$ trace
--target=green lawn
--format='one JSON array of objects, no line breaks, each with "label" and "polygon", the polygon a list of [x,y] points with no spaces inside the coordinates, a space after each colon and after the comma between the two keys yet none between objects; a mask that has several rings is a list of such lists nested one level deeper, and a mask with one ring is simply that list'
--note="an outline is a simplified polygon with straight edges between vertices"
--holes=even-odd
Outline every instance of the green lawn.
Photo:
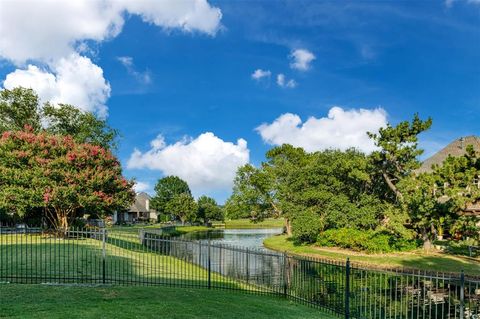
[{"label": "green lawn", "polygon": [[297,254],[311,256],[333,260],[345,261],[347,257],[353,262],[372,267],[395,268],[408,268],[432,271],[451,272],[459,272],[463,269],[466,274],[480,276],[480,258],[471,258],[460,256],[455,256],[437,252],[426,252],[421,249],[412,252],[381,254],[373,254],[359,253],[346,250],[321,247],[316,247],[312,245],[296,245],[284,235],[268,237],[263,244],[268,248],[279,251],[285,251]]},{"label": "green lawn", "polygon": [[330,319],[337,318],[312,308],[285,300],[279,297],[261,296],[232,291],[163,287],[165,286],[133,287],[84,287],[62,286],[26,285],[10,285],[2,284],[0,288],[0,318],[47,318],[51,319],[60,318],[92,318],[96,319],[105,318],[160,318],[191,319],[195,318],[228,319],[242,318],[269,319],[274,318],[295,319],[321,318]]},{"label": "green lawn", "polygon": [[256,223],[253,222],[249,219],[244,219],[228,220],[224,222],[224,224],[225,228],[230,229],[241,229],[264,228],[272,228],[283,227],[284,225],[284,219],[275,219],[271,218],[269,219],[265,219],[264,221]]},{"label": "green lawn", "polygon": [[[0,277],[12,282],[32,283],[51,282],[74,282],[97,283],[102,282],[102,242],[91,238],[62,239],[37,235],[1,235],[0,240]],[[148,284],[169,284],[195,286],[205,286],[208,276],[206,270],[189,262],[190,255],[180,259],[156,253],[139,244],[138,238],[134,234],[121,232],[111,232],[107,240],[106,247],[106,276],[107,282],[124,282]],[[238,284],[212,272],[212,285],[227,287],[239,287]]]}]

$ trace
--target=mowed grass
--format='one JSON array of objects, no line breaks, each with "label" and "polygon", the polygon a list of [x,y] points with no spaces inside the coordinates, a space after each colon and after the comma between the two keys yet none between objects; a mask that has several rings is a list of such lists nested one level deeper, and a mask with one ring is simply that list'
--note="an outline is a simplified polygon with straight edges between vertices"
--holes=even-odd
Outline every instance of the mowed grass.
[{"label": "mowed grass", "polygon": [[284,226],[285,223],[283,218],[276,219],[270,218],[260,222],[253,222],[249,219],[242,219],[228,220],[224,222],[224,227],[228,229],[244,229],[267,228],[280,228]]},{"label": "mowed grass", "polygon": [[411,252],[394,253],[384,254],[372,254],[360,253],[347,250],[323,247],[319,247],[312,245],[295,245],[286,235],[280,235],[267,238],[264,242],[264,246],[270,249],[283,252],[290,252],[296,254],[321,258],[332,260],[343,261],[348,257],[352,262],[366,266],[376,268],[406,268],[437,272],[447,272],[458,273],[462,270],[469,275],[480,276],[480,258],[472,258],[460,256],[454,256],[438,252],[426,252],[422,249]]},{"label": "mowed grass", "polygon": [[247,294],[242,292],[185,288],[176,288],[160,286],[136,287],[90,287],[0,284],[0,318],[47,318],[51,319],[62,318],[115,318],[119,319],[144,318],[188,319],[197,318],[234,319],[239,318],[270,319],[274,318],[291,319],[299,319],[322,318],[329,319],[338,318],[315,309],[277,297]]},{"label": "mowed grass", "polygon": [[[0,235],[0,279],[11,282],[32,283],[56,282],[61,283],[103,283],[102,241],[90,238],[63,239],[36,235],[22,235]],[[140,284],[164,284],[194,286],[205,286],[208,276],[207,271],[201,267],[194,265],[186,253],[184,258],[176,258],[160,254],[147,248],[139,243],[138,237],[132,234],[119,232],[120,233],[110,233],[105,245],[106,253],[105,273],[107,283]],[[212,284],[224,287],[239,288],[239,284],[213,272],[211,278]],[[178,243],[174,245],[183,245],[187,243]],[[175,247],[179,250],[183,247]]]}]

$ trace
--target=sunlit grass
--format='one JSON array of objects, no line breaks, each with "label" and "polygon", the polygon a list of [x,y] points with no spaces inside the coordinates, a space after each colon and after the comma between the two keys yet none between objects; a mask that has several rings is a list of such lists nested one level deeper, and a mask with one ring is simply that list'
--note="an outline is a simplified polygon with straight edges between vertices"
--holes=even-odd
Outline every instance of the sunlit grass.
[{"label": "sunlit grass", "polygon": [[[103,260],[102,241],[90,238],[63,239],[38,235],[0,235],[0,280],[16,282],[38,283],[43,282],[72,282],[99,283],[103,282]],[[149,249],[139,243],[139,239],[131,234],[121,232],[109,234],[105,244],[106,259],[105,266],[106,282],[119,283],[165,284],[194,286],[199,285],[205,286],[208,278],[208,271],[184,259],[171,257]],[[238,283],[229,280],[215,273],[211,273],[211,283],[227,287],[240,287]]]},{"label": "sunlit grass", "polygon": [[459,272],[463,270],[468,274],[480,276],[480,258],[471,258],[460,256],[454,256],[436,252],[426,252],[422,249],[410,252],[405,252],[382,254],[372,254],[360,253],[339,249],[323,247],[317,247],[313,245],[296,245],[284,235],[280,235],[267,238],[264,242],[265,247],[278,251],[285,251],[297,254],[333,260],[344,261],[348,258],[353,262],[375,268],[405,268],[418,269],[427,271],[450,272]]},{"label": "sunlit grass", "polygon": [[58,319],[69,318],[73,319],[104,318],[126,319],[135,318],[164,318],[187,319],[193,318],[202,319],[212,318],[221,319],[241,319],[245,318],[266,319],[274,318],[291,319],[311,319],[315,318],[332,319],[336,317],[312,308],[280,298],[247,294],[239,292],[185,288],[176,288],[160,286],[152,287],[87,287],[31,285],[0,285],[0,318],[41,318]]}]

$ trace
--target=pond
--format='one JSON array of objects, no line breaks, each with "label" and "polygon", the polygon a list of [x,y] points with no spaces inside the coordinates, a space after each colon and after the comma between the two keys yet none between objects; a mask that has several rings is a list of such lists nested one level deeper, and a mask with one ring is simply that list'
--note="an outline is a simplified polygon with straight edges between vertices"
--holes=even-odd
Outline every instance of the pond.
[{"label": "pond", "polygon": [[202,231],[190,233],[183,235],[182,238],[192,240],[197,240],[206,241],[210,239],[212,243],[219,243],[231,246],[238,246],[244,248],[252,248],[266,250],[263,245],[263,242],[266,238],[280,234],[283,232],[283,228],[268,228],[264,229],[217,229],[206,231]]}]

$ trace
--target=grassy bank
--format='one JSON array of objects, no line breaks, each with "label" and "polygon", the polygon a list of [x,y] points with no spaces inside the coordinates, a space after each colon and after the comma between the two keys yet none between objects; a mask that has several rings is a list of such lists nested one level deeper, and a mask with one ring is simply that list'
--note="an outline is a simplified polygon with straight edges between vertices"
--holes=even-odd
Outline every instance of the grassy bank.
[{"label": "grassy bank", "polygon": [[[264,221],[256,223],[253,222],[249,219],[244,219],[228,220],[224,222],[224,227],[227,229],[244,229],[267,228],[279,228],[284,226],[284,219],[276,219],[270,218],[272,219],[265,219]],[[215,226],[219,226],[222,224],[217,224]]]},{"label": "grassy bank", "polygon": [[431,271],[452,272],[459,272],[463,269],[466,274],[480,276],[480,258],[471,258],[458,256],[454,256],[439,252],[426,252],[421,249],[415,251],[409,252],[382,254],[370,254],[355,252],[347,250],[323,247],[318,247],[311,245],[296,245],[284,235],[267,238],[264,242],[265,246],[270,249],[280,251],[285,251],[297,254],[327,259],[332,260],[345,261],[347,257],[353,262],[371,267],[396,268],[407,268]]},{"label": "grassy bank", "polygon": [[[134,233],[137,235],[140,229],[148,229],[152,230],[159,229],[169,225],[156,224],[151,225],[142,225],[120,226],[114,226],[110,229],[116,232]],[[191,232],[200,231],[205,231],[211,229],[205,226],[177,226],[169,231],[169,234],[174,234],[179,235]]]},{"label": "grassy bank", "polygon": [[173,318],[177,319],[188,318],[213,318],[224,319],[246,318],[267,319],[271,318],[298,319],[320,318],[331,319],[336,318],[314,309],[275,297],[251,295],[232,291],[227,292],[214,290],[161,287],[89,287],[25,285],[10,285],[2,284],[0,288],[0,317],[5,318],[99,318]]}]

